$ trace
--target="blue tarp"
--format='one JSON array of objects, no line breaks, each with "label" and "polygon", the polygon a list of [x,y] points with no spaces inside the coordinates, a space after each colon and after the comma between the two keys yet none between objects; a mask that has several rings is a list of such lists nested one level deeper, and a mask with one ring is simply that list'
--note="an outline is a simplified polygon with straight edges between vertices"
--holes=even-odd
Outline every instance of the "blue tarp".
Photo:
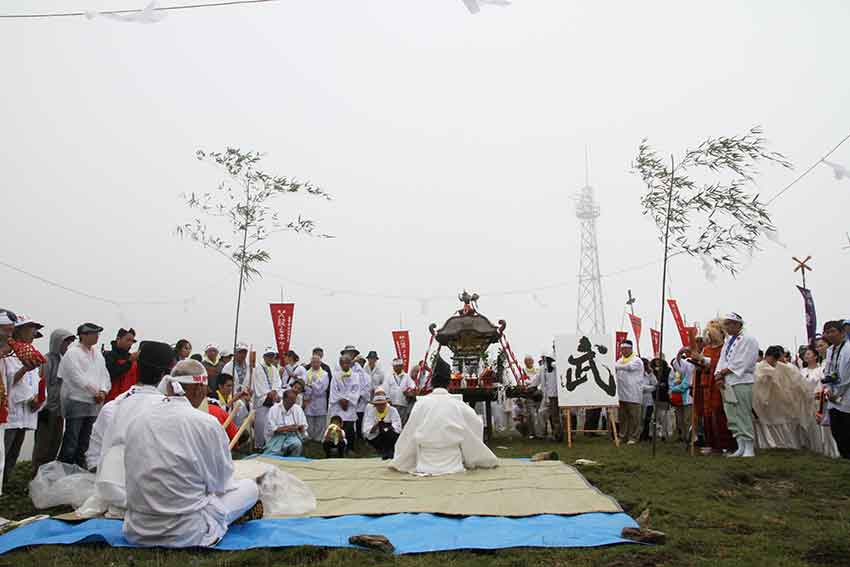
[{"label": "blue tarp", "polygon": [[[353,515],[330,518],[301,518],[257,520],[232,526],[224,538],[214,549],[229,550],[298,546],[351,547],[348,543],[349,536],[364,534],[382,534],[395,545],[397,553],[402,554],[463,549],[494,549],[516,547],[591,547],[628,542],[620,538],[621,528],[638,526],[627,514],[588,513],[574,516],[544,515],[519,518],[473,516],[460,518],[423,514],[398,514],[378,517]],[[122,536],[122,522],[117,520],[94,519],[78,524],[72,524],[56,520],[43,520],[14,530],[0,537],[0,554],[22,547],[53,544],[104,543],[117,547],[132,547]]]}]

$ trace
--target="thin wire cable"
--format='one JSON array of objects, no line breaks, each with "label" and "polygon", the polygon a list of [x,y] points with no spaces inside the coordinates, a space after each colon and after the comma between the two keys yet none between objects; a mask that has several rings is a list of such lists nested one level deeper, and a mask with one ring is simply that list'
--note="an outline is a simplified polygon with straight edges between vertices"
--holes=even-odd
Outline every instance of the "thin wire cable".
[{"label": "thin wire cable", "polygon": [[65,285],[28,271],[22,268],[0,261],[0,265],[14,271],[22,274],[46,284],[79,296],[117,306],[138,305],[168,305],[185,304],[193,302],[195,298],[187,298],[180,300],[158,301],[120,301],[88,293]]},{"label": "thin wire cable", "polygon": [[769,205],[790,189],[797,183],[805,177],[833,153],[850,138],[850,134],[848,134],[836,145],[828,152],[796,178],[784,188],[766,202],[766,205]]},{"label": "thin wire cable", "polygon": [[[0,18],[5,19],[37,19],[86,16],[89,13],[94,13],[106,15],[118,15],[136,13],[142,12],[143,8],[133,9],[115,10],[91,12],[72,12],[50,13],[20,14],[0,14]],[[228,0],[224,1],[202,4],[192,4],[172,6],[156,7],[153,11],[164,11],[185,10],[202,8],[267,3],[276,2],[280,0]]]}]

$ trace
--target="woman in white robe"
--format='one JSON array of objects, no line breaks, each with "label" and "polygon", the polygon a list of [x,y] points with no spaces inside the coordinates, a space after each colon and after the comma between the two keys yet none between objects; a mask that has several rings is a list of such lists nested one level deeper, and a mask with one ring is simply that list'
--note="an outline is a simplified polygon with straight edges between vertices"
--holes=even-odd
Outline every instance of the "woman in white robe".
[{"label": "woman in white robe", "polygon": [[812,451],[833,458],[839,458],[837,446],[829,428],[818,423],[816,417],[817,413],[820,408],[820,402],[818,396],[824,387],[821,381],[823,377],[823,370],[818,352],[813,347],[807,347],[803,354],[804,366],[801,370],[801,375],[805,388],[810,392],[811,410],[807,417],[806,436],[806,446]]}]

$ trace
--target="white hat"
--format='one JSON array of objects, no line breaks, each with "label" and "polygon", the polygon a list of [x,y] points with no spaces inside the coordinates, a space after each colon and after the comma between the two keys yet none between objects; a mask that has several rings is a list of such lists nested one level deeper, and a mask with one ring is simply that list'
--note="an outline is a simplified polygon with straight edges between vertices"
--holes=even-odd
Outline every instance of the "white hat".
[{"label": "white hat", "polygon": [[263,351],[263,356],[269,355],[273,355],[277,356],[278,354],[277,347],[273,346],[267,346]]},{"label": "white hat", "polygon": [[13,325],[16,323],[9,316],[8,312],[6,311],[0,311],[0,325]]},{"label": "white hat", "polygon": [[245,343],[238,343],[235,350],[236,352],[243,351],[249,351],[250,349],[249,345]]},{"label": "white hat", "polygon": [[394,360],[393,358],[392,365],[395,366],[403,366],[404,364],[404,360],[401,358],[395,358]]},{"label": "white hat", "polygon": [[204,348],[204,352],[208,351],[213,349],[217,351],[221,351],[220,350],[217,344],[211,343],[207,344]]},{"label": "white hat", "polygon": [[221,357],[228,357],[232,356],[232,353],[229,348],[224,348],[219,353]]},{"label": "white hat", "polygon": [[[21,327],[29,325],[34,326],[38,329],[44,328],[44,325],[30,318],[24,314],[17,314],[17,323],[14,323],[15,327]],[[9,324],[8,322],[4,324]]]},{"label": "white hat", "polygon": [[372,403],[376,403],[387,402],[388,400],[385,394],[385,391],[381,388],[376,388],[373,396]]},{"label": "white hat", "polygon": [[731,321],[743,324],[744,322],[743,318],[739,314],[734,312],[730,312],[724,316],[724,320],[727,321]]}]

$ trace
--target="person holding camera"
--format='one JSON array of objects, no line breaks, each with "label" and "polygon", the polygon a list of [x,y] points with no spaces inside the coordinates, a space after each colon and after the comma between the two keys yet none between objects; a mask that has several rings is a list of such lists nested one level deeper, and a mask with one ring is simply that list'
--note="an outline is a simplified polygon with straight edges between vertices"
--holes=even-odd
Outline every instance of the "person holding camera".
[{"label": "person holding camera", "polygon": [[828,401],[828,414],[831,431],[841,457],[850,460],[850,348],[847,347],[848,339],[843,329],[843,321],[831,321],[824,324],[823,337],[831,345],[827,350],[824,369],[824,377],[822,381],[827,388],[825,394]]}]

